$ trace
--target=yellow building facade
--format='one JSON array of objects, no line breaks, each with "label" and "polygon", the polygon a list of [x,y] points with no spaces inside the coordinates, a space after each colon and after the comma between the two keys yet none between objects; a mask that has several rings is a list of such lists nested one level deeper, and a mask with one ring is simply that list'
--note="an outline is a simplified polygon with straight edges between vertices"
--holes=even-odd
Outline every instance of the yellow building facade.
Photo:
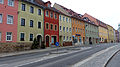
[{"label": "yellow building facade", "polygon": [[18,10],[18,29],[17,36],[18,34],[17,39],[17,41],[20,42],[31,42],[32,43],[34,39],[34,38],[38,38],[36,39],[39,40],[40,43],[43,39],[43,34],[44,34],[43,30],[44,26],[44,21],[43,23],[44,19],[44,14],[43,7],[42,7],[39,5],[37,5],[31,2],[25,1],[23,1],[19,0],[19,2],[18,7],[19,5]]},{"label": "yellow building facade", "polygon": [[99,26],[99,33],[100,43],[107,43],[108,41],[108,29],[103,27]]},{"label": "yellow building facade", "polygon": [[108,41],[109,43],[113,43],[114,41],[114,33],[113,29],[115,28],[111,27],[113,26],[107,25],[108,31]]}]

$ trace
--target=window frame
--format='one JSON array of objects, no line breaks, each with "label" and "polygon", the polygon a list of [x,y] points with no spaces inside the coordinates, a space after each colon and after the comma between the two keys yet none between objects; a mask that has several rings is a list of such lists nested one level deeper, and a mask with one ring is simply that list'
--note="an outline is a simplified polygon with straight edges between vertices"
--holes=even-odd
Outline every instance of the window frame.
[{"label": "window frame", "polygon": [[[6,41],[12,41],[12,35],[12,32],[6,32]],[[8,40],[7,39],[8,36],[11,37],[10,39],[11,39],[11,40]],[[9,34],[7,33],[11,33],[11,35],[8,35]]]},{"label": "window frame", "polygon": [[14,0],[13,1],[12,6],[10,3],[11,0],[8,0],[8,6],[14,7]]},{"label": "window frame", "polygon": [[42,10],[40,9],[38,9],[38,15],[42,15]]},{"label": "window frame", "polygon": [[[21,23],[20,21],[21,25],[20,23],[21,26],[25,26],[25,21],[26,23],[25,18],[21,18]],[[22,25],[22,19],[24,19],[24,25]]]},{"label": "window frame", "polygon": [[49,11],[47,9],[45,12],[45,16],[48,17],[49,17]]},{"label": "window frame", "polygon": [[[41,22],[38,22],[38,28],[41,29],[42,27],[42,23]],[[40,23],[40,26],[39,24]]]},{"label": "window frame", "polygon": [[[20,33],[20,41],[26,41],[25,40],[25,34],[26,33],[22,32]],[[21,38],[22,38],[21,35],[22,34],[24,34],[23,40]]]},{"label": "window frame", "polygon": [[[53,30],[53,24],[50,24],[50,29]],[[51,27],[51,25],[52,25],[52,26]]]},{"label": "window frame", "polygon": [[[34,36],[31,32],[30,34],[29,41],[33,41]],[[31,37],[32,34],[32,39]]]},{"label": "window frame", "polygon": [[[32,20],[30,20],[30,27],[34,27],[34,21]],[[32,22],[32,26],[31,24]]]},{"label": "window frame", "polygon": [[[49,23],[46,23],[46,29],[49,30]],[[47,27],[47,25],[48,25],[48,26]]]},{"label": "window frame", "polygon": [[0,41],[2,41],[2,32],[0,32]]},{"label": "window frame", "polygon": [[3,14],[0,14],[1,16],[1,22],[0,23],[4,22],[3,21]]},{"label": "window frame", "polygon": [[[7,15],[7,24],[13,24],[14,20],[14,17],[11,15]],[[12,16],[12,23],[8,23],[9,18],[11,20],[10,16],[11,18]]]},{"label": "window frame", "polygon": [[1,1],[3,2],[0,2],[0,4],[4,4],[4,0]]},{"label": "window frame", "polygon": [[[22,8],[21,9],[22,11],[26,11],[26,4],[22,3],[21,6]],[[24,4],[24,8],[23,6]]]},{"label": "window frame", "polygon": [[30,6],[30,13],[32,13],[33,15],[34,11],[34,7],[32,6]]}]

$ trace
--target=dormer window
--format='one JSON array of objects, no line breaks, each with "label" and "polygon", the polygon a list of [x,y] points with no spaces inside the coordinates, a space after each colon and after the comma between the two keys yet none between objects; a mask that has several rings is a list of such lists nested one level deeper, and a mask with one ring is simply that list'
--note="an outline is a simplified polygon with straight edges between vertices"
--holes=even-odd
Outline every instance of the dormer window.
[{"label": "dormer window", "polygon": [[48,7],[51,7],[50,3],[49,5],[48,3]]}]

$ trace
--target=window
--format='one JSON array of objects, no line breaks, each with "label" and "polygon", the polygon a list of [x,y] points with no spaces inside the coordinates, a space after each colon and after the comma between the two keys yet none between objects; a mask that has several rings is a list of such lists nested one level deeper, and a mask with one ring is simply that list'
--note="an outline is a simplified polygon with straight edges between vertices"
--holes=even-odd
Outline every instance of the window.
[{"label": "window", "polygon": [[30,20],[30,27],[33,27],[33,20]]},{"label": "window", "polygon": [[25,26],[25,19],[23,18],[21,18],[21,26]]},{"label": "window", "polygon": [[66,22],[68,22],[68,18],[66,18]]},{"label": "window", "polygon": [[2,35],[0,31],[0,40],[0,42],[2,37],[1,36]]},{"label": "window", "polygon": [[63,17],[63,21],[65,21],[65,17]]},{"label": "window", "polygon": [[71,41],[71,36],[70,39]]},{"label": "window", "polygon": [[13,16],[9,15],[7,17],[7,24],[13,24]]},{"label": "window", "polygon": [[71,19],[69,19],[70,24],[71,23]]},{"label": "window", "polygon": [[38,22],[38,28],[42,29],[41,28],[41,22]]},{"label": "window", "polygon": [[77,29],[76,27],[76,31],[77,33]]},{"label": "window", "polygon": [[12,41],[12,32],[7,32],[6,35],[6,41]]},{"label": "window", "polygon": [[30,41],[33,41],[33,34],[30,34]]},{"label": "window", "polygon": [[3,4],[3,0],[0,0],[0,4]]},{"label": "window", "polygon": [[62,30],[60,25],[60,32]]},{"label": "window", "polygon": [[0,23],[2,23],[2,14],[0,14]]},{"label": "window", "polygon": [[60,14],[59,19],[61,22],[61,16]]},{"label": "window", "polygon": [[50,24],[46,23],[46,29],[49,29],[49,25]]},{"label": "window", "polygon": [[55,30],[57,30],[57,25],[55,25]]},{"label": "window", "polygon": [[49,16],[49,12],[47,10],[46,12],[46,16],[48,17]]},{"label": "window", "polygon": [[55,19],[57,19],[57,14],[55,14]]},{"label": "window", "polygon": [[65,39],[65,35],[63,39],[64,41]]},{"label": "window", "polygon": [[68,40],[68,35],[67,38],[66,40]]},{"label": "window", "polygon": [[73,26],[73,31],[75,31],[75,28]]},{"label": "window", "polygon": [[38,9],[38,15],[41,15],[41,9]]},{"label": "window", "polygon": [[13,8],[14,4],[14,0],[8,0],[8,6],[12,6]]},{"label": "window", "polygon": [[53,30],[53,24],[51,24],[51,30]]},{"label": "window", "polygon": [[26,11],[25,10],[26,5],[24,4],[22,4],[22,11]]},{"label": "window", "polygon": [[65,27],[63,27],[63,31],[65,32]]},{"label": "window", "polygon": [[69,28],[70,33],[71,32],[71,28]]},{"label": "window", "polygon": [[22,33],[20,35],[20,41],[24,41],[24,37],[25,35],[26,34]]},{"label": "window", "polygon": [[30,8],[30,13],[34,13],[34,9],[31,5]]},{"label": "window", "polygon": [[68,26],[66,29],[67,33],[68,31]]},{"label": "window", "polygon": [[51,18],[53,18],[53,12],[50,13]]}]

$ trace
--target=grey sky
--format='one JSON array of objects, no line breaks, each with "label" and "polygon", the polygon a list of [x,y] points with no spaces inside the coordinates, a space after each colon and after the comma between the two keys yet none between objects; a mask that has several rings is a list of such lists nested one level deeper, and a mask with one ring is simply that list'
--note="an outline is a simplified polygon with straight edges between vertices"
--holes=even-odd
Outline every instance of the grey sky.
[{"label": "grey sky", "polygon": [[[54,3],[57,3],[64,6],[64,7],[68,7],[66,8],[71,9],[78,13],[82,14],[87,13],[96,18],[102,21],[107,24],[111,25],[112,26],[116,29],[118,29],[118,23],[120,23],[120,10],[119,5],[120,7],[120,1],[118,0],[50,0],[52,2],[52,6]],[[46,2],[47,1],[49,0],[44,0],[42,0]]]}]

